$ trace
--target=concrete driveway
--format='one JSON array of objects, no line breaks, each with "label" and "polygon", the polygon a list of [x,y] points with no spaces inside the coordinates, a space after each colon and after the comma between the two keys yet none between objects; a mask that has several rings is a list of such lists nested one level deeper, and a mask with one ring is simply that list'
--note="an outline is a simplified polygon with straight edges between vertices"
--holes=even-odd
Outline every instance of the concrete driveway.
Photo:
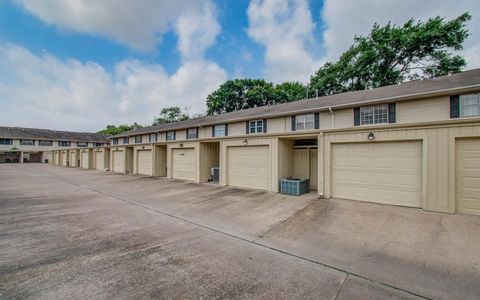
[{"label": "concrete driveway", "polygon": [[430,213],[415,209],[393,207],[342,200],[318,200],[313,194],[300,197],[291,197],[259,191],[195,184],[186,182],[35,164],[26,165],[0,165],[0,298],[228,298],[403,299],[425,298],[474,299],[479,297],[480,221],[479,217]]}]

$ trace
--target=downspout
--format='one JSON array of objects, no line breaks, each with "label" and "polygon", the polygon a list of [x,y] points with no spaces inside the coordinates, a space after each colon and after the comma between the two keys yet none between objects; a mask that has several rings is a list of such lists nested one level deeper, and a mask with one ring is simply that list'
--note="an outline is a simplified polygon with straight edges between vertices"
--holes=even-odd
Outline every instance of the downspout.
[{"label": "downspout", "polygon": [[334,129],[335,127],[335,116],[333,111],[331,107],[329,107],[329,110],[331,114],[331,128]]}]

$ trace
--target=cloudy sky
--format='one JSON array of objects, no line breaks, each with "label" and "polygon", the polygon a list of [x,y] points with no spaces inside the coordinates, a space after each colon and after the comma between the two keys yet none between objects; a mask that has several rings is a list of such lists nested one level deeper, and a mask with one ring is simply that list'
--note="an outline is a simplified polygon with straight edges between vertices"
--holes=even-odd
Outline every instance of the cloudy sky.
[{"label": "cloudy sky", "polygon": [[108,124],[134,123],[149,124],[162,107],[174,106],[187,107],[190,113],[204,113],[206,96],[226,80],[243,77],[256,78],[261,77],[274,82],[281,82],[286,80],[306,82],[311,74],[328,60],[334,60],[352,43],[354,34],[367,34],[375,22],[386,24],[389,20],[399,25],[411,18],[424,19],[440,15],[450,19],[468,10],[474,15],[468,26],[472,35],[466,42],[462,53],[468,61],[467,69],[480,67],[480,11],[477,0],[401,0],[203,0],[0,0],[0,125],[47,128],[67,130],[96,131]]}]

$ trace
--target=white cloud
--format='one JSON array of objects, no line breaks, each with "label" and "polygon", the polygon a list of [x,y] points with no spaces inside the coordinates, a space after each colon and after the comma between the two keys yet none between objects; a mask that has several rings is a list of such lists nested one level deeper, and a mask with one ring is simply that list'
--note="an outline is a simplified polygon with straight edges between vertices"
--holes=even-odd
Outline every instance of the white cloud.
[{"label": "white cloud", "polygon": [[164,33],[175,28],[179,31],[180,41],[180,51],[188,58],[199,49],[199,57],[207,47],[211,46],[220,30],[215,14],[215,8],[210,0],[200,0],[196,1],[184,0],[103,0],[99,1],[81,0],[15,0],[18,4],[26,10],[46,23],[61,28],[94,35],[100,35],[129,46],[133,49],[146,52],[154,50],[156,46],[161,40]]},{"label": "white cloud", "polygon": [[318,68],[319,63],[312,54],[307,49],[316,44],[313,35],[315,27],[307,0],[252,0],[247,11],[249,21],[248,34],[255,41],[265,46],[265,58],[266,64],[265,75],[268,80],[279,82],[290,80],[307,82],[311,74]]},{"label": "white cloud", "polygon": [[204,111],[206,96],[226,79],[226,74],[219,66],[211,62],[201,60],[186,63],[179,68],[175,74],[169,76],[160,65],[148,65],[139,61],[129,60],[118,63],[112,75],[99,65],[91,62],[82,63],[77,60],[61,60],[47,53],[35,55],[26,49],[15,45],[0,46],[0,106],[0,118],[3,124],[21,126],[75,130],[98,130],[109,124],[131,123],[137,121],[148,125],[161,108],[174,105],[190,107],[192,113]]},{"label": "white cloud", "polygon": [[465,50],[459,53],[465,56],[468,61],[468,68],[480,67],[480,59],[478,55],[480,48],[480,16],[478,8],[478,0],[464,0],[460,1],[442,0],[406,0],[402,1],[388,0],[345,0],[341,1],[335,0],[326,0],[321,15],[325,23],[326,27],[324,34],[324,46],[326,49],[326,59],[330,60],[336,60],[342,52],[346,50],[353,42],[353,38],[355,34],[362,35],[368,34],[375,22],[385,25],[389,20],[398,25],[402,25],[411,18],[423,20],[440,15],[448,19],[452,19],[469,10],[473,15],[473,19],[467,24],[472,34],[465,43]]},{"label": "white cloud", "polygon": [[134,59],[122,61],[116,64],[111,73],[95,62],[81,62],[75,59],[61,60],[50,54],[36,55],[18,45],[0,45],[0,96],[2,107],[0,118],[4,124],[14,124],[18,126],[44,127],[75,130],[98,130],[109,124],[131,123],[135,121],[149,125],[162,108],[172,106],[187,107],[192,114],[204,112],[206,97],[228,78],[226,72],[215,63],[204,59],[205,51],[213,45],[221,29],[217,19],[215,7],[210,0],[195,1],[183,0],[152,0],[148,1],[110,0],[99,1],[77,0],[16,0],[22,7],[45,22],[63,29],[103,36],[141,51],[152,51],[161,40],[163,34],[172,29],[178,36],[178,47],[182,60],[180,67],[171,75],[167,74],[161,65],[144,63]]}]

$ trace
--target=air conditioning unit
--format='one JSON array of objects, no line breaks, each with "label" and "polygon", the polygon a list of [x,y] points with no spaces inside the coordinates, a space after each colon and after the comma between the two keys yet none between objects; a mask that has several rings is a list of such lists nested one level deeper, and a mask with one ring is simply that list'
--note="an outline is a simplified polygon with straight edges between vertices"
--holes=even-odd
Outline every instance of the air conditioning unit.
[{"label": "air conditioning unit", "polygon": [[215,167],[211,168],[211,181],[214,182],[219,182],[219,178],[220,174],[219,175],[220,170],[219,167]]}]

